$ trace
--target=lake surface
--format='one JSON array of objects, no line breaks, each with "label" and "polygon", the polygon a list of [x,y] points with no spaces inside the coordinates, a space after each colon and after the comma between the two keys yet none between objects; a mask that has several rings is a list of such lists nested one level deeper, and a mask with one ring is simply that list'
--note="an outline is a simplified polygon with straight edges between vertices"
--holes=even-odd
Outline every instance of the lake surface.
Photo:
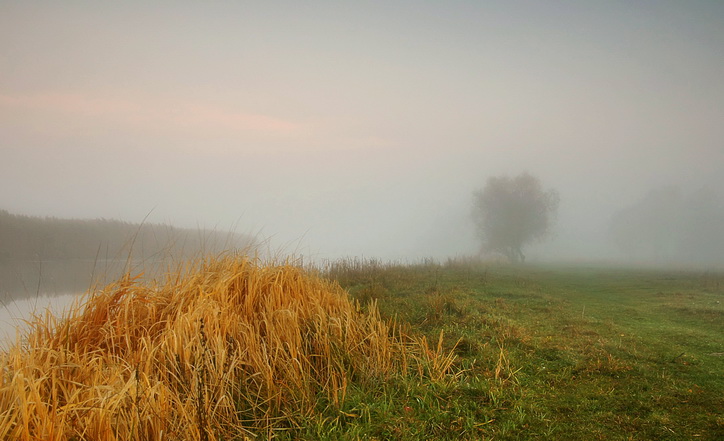
[{"label": "lake surface", "polygon": [[0,349],[6,349],[10,344],[14,342],[18,333],[23,334],[27,332],[28,326],[24,321],[30,319],[33,314],[39,315],[44,314],[47,309],[57,316],[63,315],[64,313],[82,293],[66,293],[49,296],[43,295],[36,297],[28,297],[4,301],[0,307]]},{"label": "lake surface", "polygon": [[[70,307],[75,299],[85,293],[93,286],[102,287],[115,280],[124,272],[127,262],[117,260],[95,261],[70,259],[65,260],[24,262],[12,261],[0,261],[0,349],[6,349],[11,341],[15,341],[16,333],[27,331],[27,324],[23,322],[30,319],[33,313],[42,314],[48,309],[58,316]],[[147,275],[151,276],[162,264],[157,262],[152,264],[134,264],[133,274],[141,273],[141,268],[149,268]]]}]

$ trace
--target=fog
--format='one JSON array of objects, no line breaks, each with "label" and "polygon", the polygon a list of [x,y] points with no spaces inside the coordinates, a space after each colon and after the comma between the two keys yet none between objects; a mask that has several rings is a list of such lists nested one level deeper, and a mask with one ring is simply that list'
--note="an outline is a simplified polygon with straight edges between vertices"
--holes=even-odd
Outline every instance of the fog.
[{"label": "fog", "polygon": [[[0,209],[28,215],[82,218],[111,218],[255,233],[268,240],[270,248],[323,259],[349,255],[407,260],[476,254],[479,249],[470,215],[472,192],[484,185],[488,177],[529,172],[561,195],[553,237],[527,250],[531,261],[648,261],[648,256],[622,252],[610,238],[610,224],[617,212],[637,204],[658,187],[676,187],[683,195],[724,187],[724,2],[658,0],[635,2],[450,1],[446,2],[257,2],[122,2],[0,2]],[[705,260],[704,266],[724,263],[721,253]],[[668,256],[666,263],[686,264],[685,256]]]}]

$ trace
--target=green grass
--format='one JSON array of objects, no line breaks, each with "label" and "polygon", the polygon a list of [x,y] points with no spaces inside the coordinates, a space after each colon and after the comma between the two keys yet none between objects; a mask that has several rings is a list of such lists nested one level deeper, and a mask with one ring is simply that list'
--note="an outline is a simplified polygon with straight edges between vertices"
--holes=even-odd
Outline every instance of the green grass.
[{"label": "green grass", "polygon": [[380,384],[352,384],[340,408],[321,401],[316,413],[298,418],[299,426],[277,434],[281,439],[538,439],[577,440],[724,439],[724,274],[714,273],[592,267],[520,266],[487,265],[471,262],[452,262],[446,265],[426,264],[407,266],[383,265],[376,262],[345,262],[333,265],[326,271],[364,305],[375,302],[384,316],[436,343],[444,332],[443,350],[456,353],[455,375],[436,381],[402,376]]}]

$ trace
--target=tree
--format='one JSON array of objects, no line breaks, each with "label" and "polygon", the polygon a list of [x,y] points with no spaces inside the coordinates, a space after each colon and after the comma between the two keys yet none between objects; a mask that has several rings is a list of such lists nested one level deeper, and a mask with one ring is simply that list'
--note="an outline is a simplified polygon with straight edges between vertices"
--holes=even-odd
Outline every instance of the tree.
[{"label": "tree", "polygon": [[559,202],[559,194],[554,190],[544,191],[538,178],[526,173],[513,178],[505,176],[489,178],[484,188],[474,192],[472,214],[482,246],[481,250],[504,253],[512,262],[523,262],[525,257],[522,251],[525,244],[542,239],[549,233]]},{"label": "tree", "polygon": [[703,188],[687,195],[675,187],[669,186],[654,189],[637,202],[616,212],[611,218],[609,229],[610,236],[616,246],[631,259],[664,264],[680,263],[697,264],[721,264],[724,260],[724,195],[709,188]]},{"label": "tree", "polygon": [[622,209],[612,215],[609,226],[609,232],[614,243],[620,250],[626,253],[629,259],[652,259],[657,262],[662,263],[670,260],[675,256],[681,222],[681,216],[684,199],[678,188],[671,186],[667,186],[650,191],[646,196],[634,205]]}]

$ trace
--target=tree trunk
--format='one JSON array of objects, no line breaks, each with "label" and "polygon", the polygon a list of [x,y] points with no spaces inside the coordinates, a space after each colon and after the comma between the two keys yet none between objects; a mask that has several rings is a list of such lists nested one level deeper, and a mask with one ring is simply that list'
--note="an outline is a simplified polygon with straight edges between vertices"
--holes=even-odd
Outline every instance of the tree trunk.
[{"label": "tree trunk", "polygon": [[517,247],[516,250],[516,251],[518,255],[518,262],[520,263],[524,263],[525,261],[525,256],[522,252],[521,247]]},{"label": "tree trunk", "polygon": [[510,246],[505,253],[509,259],[511,263],[525,263],[525,257],[522,251],[520,246]]}]

